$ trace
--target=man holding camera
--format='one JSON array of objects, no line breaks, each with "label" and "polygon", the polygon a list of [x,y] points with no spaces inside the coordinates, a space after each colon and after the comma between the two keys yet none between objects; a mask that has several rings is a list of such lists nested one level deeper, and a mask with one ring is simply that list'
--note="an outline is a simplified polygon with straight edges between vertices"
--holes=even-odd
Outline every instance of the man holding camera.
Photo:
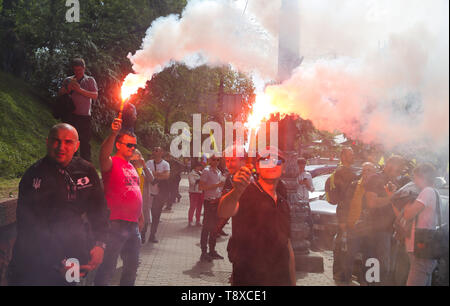
[{"label": "man holding camera", "polygon": [[298,190],[299,198],[302,201],[309,201],[309,192],[313,192],[314,191],[314,187],[312,181],[312,177],[310,173],[306,171],[305,172],[306,160],[303,158],[299,158],[297,161],[299,169],[299,173],[298,180],[299,186]]},{"label": "man holding camera", "polygon": [[74,106],[73,112],[62,116],[62,121],[70,124],[75,127],[78,132],[80,141],[80,156],[87,161],[91,161],[90,138],[91,140],[91,109],[92,101],[97,99],[98,95],[98,88],[95,80],[93,77],[85,75],[85,61],[80,58],[73,59],[71,64],[74,74],[64,80],[63,84],[58,93],[59,96],[66,94],[68,94],[73,102]]},{"label": "man holding camera", "polygon": [[281,151],[271,146],[266,152],[257,158],[256,168],[260,178],[251,180],[252,172],[246,167],[241,167],[233,177],[233,189],[219,200],[218,217],[227,218],[232,217],[232,235],[228,246],[229,258],[233,265],[232,286],[278,286],[295,285],[296,281],[295,274],[295,264],[294,255],[290,239],[290,211],[286,196],[286,190],[280,180],[285,160]]},{"label": "man holding camera", "polygon": [[402,183],[398,181],[404,170],[406,165],[404,157],[393,155],[388,159],[382,172],[371,177],[366,186],[366,194],[365,196],[368,209],[368,219],[370,226],[370,231],[368,240],[370,241],[368,253],[370,258],[376,258],[379,260],[381,269],[379,285],[391,285],[392,278],[390,269],[392,234],[393,236],[393,225],[395,218],[395,214],[391,204],[391,199],[395,191],[402,187]]}]

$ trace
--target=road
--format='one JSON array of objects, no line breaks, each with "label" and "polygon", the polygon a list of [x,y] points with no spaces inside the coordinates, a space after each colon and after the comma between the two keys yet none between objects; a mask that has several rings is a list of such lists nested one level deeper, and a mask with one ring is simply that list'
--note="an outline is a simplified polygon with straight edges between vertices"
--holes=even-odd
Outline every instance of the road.
[{"label": "road", "polygon": [[[215,260],[211,263],[199,261],[201,252],[199,243],[201,227],[187,227],[187,212],[189,207],[188,188],[188,180],[183,176],[180,185],[180,192],[182,196],[180,203],[175,203],[171,212],[163,212],[161,218],[157,236],[159,243],[153,244],[147,243],[142,246],[140,257],[140,264],[135,285],[139,286],[230,286],[229,279],[233,268],[227,257],[226,248],[229,237],[222,237],[217,240],[217,252],[226,258],[222,260]],[[335,284],[332,278],[332,251],[324,251],[317,254],[324,257],[325,273],[307,273],[297,272],[297,285],[334,286]],[[121,271],[121,264],[119,261],[117,271],[111,285],[118,285]],[[225,228],[225,232],[231,233],[231,222]]]}]

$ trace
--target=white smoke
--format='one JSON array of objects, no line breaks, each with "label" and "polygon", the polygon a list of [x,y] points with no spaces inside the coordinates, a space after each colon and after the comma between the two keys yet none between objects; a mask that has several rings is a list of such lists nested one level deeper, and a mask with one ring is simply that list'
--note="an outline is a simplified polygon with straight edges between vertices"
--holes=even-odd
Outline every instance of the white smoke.
[{"label": "white smoke", "polygon": [[[339,130],[367,142],[378,142],[390,147],[400,144],[421,141],[432,146],[448,146],[449,122],[448,118],[449,104],[449,2],[445,0],[300,0],[300,54],[306,58],[302,65],[296,69],[291,78],[279,85],[267,87],[266,93],[274,97],[273,101],[283,112],[294,112],[311,121],[318,127],[332,131]],[[193,66],[205,63],[210,65],[229,64],[243,72],[256,72],[267,80],[276,78],[279,14],[281,0],[248,0],[248,7],[243,15],[246,0],[191,0],[180,17],[174,16],[163,17],[154,21],[148,30],[141,49],[130,57],[135,72],[150,79],[153,74],[174,61],[184,61]]]},{"label": "white smoke", "polygon": [[224,0],[205,1],[197,0],[189,1],[180,18],[174,15],[159,18],[155,20],[147,31],[146,36],[143,41],[142,48],[133,55],[129,57],[133,65],[133,69],[136,73],[146,75],[150,78],[153,73],[175,61],[183,61],[189,58],[192,67],[192,55],[200,54],[203,61],[199,60],[197,64],[207,63],[211,65],[223,65],[231,64],[237,69],[250,72],[254,70],[266,77],[273,78],[276,74],[276,65],[277,47],[276,42],[263,27],[243,13],[242,9],[232,1]]}]

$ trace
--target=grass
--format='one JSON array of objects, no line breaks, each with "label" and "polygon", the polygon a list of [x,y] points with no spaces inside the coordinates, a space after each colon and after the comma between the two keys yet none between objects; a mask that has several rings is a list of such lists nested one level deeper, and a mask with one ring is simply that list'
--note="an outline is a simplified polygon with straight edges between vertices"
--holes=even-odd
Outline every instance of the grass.
[{"label": "grass", "polygon": [[6,179],[0,178],[0,199],[8,198],[13,197],[17,197],[18,195],[18,187],[20,180],[20,178],[12,179]]},{"label": "grass", "polygon": [[[17,195],[18,184],[26,169],[46,154],[45,142],[49,129],[58,122],[53,116],[48,101],[39,97],[33,88],[23,81],[10,75],[0,71],[0,198],[9,197],[10,193],[15,196]],[[91,141],[91,148],[94,165],[98,167],[98,154],[101,141],[98,137],[94,137]]]},{"label": "grass", "polygon": [[[26,169],[38,160],[44,157],[46,153],[45,142],[49,129],[58,122],[53,116],[48,101],[37,95],[35,89],[22,80],[0,71],[0,199],[9,197],[10,195],[17,196],[19,182]],[[109,131],[105,131],[102,135],[93,135],[91,142],[91,148],[92,160],[95,167],[99,169],[99,157],[100,146],[103,140],[107,135]],[[140,145],[139,148],[146,157],[150,152]]]},{"label": "grass", "polygon": [[50,108],[44,101],[40,100],[33,94],[33,90],[27,84],[20,80],[4,73],[0,72],[0,178],[7,179],[19,178],[30,165],[35,161],[45,155],[45,139],[49,129],[53,125],[57,122],[52,116]]}]

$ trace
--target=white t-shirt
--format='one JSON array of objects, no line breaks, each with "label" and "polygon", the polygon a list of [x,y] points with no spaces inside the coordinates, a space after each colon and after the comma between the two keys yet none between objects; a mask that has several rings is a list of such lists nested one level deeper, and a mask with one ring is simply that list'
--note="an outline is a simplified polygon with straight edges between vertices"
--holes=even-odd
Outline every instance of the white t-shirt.
[{"label": "white t-shirt", "polygon": [[[309,192],[313,192],[314,190],[313,184],[312,181],[312,177],[310,173],[306,171],[303,171],[298,177],[299,186],[297,192],[299,194],[300,200],[307,201],[309,200]],[[303,184],[299,184],[305,179],[307,179],[309,187]]]},{"label": "white t-shirt", "polygon": [[201,193],[203,192],[199,190],[199,183],[202,171],[198,172],[195,169],[191,171],[188,176],[189,186],[189,192],[192,193]]},{"label": "white t-shirt", "polygon": [[435,229],[437,225],[436,200],[436,193],[434,189],[430,187],[425,187],[420,193],[416,200],[421,203],[425,206],[423,210],[418,214],[416,224],[416,219],[413,221],[412,230],[410,237],[405,239],[406,252],[414,252],[414,240],[415,228]]},{"label": "white t-shirt", "polygon": [[[170,171],[170,166],[168,162],[164,160],[162,160],[158,163],[153,162],[155,161],[154,160],[150,160],[145,163],[148,168],[153,174],[158,173],[162,173],[166,171]],[[159,194],[159,189],[157,184],[150,186],[150,194],[155,195]],[[155,165],[156,163],[156,168],[155,170]]]},{"label": "white t-shirt", "polygon": [[[207,184],[208,185],[212,185],[217,184],[222,181],[225,181],[225,177],[224,177],[219,169],[213,169],[209,166],[207,166],[202,172],[200,179],[200,181]],[[222,187],[216,187],[218,188],[211,189],[204,191],[205,200],[212,200],[217,199],[221,197],[222,189]]]}]

